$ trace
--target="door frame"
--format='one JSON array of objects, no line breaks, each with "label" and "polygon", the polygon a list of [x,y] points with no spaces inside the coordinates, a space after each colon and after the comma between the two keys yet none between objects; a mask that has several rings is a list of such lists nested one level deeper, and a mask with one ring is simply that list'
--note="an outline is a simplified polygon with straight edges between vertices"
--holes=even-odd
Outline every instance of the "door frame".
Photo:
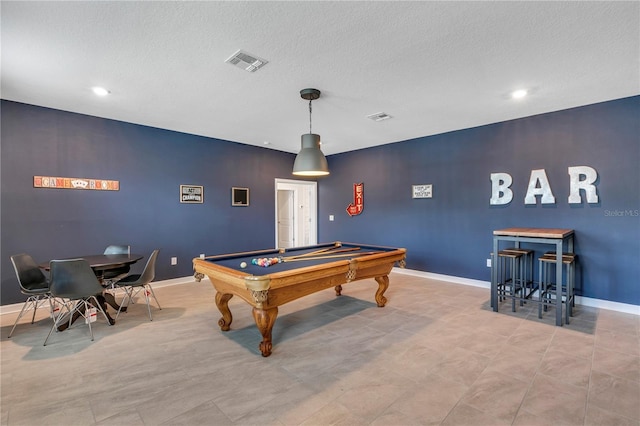
[{"label": "door frame", "polygon": [[[278,204],[277,200],[278,190],[294,190],[294,222],[297,229],[294,230],[295,246],[301,246],[299,236],[303,234],[304,224],[300,218],[302,215],[301,206],[309,217],[309,238],[308,245],[312,245],[317,244],[317,230],[318,226],[317,211],[317,182],[311,181],[275,178],[274,192],[275,216],[275,247],[278,248]],[[309,195],[309,201],[308,205],[300,205],[300,200],[302,199],[303,191],[308,191]]]},{"label": "door frame", "polygon": [[[277,189],[277,195],[276,224],[277,228],[276,233],[278,239],[276,245],[277,248],[287,248],[294,247],[297,239],[296,235],[297,227],[295,215],[295,208],[296,204],[295,195],[295,191],[291,189],[283,189],[281,187]],[[287,201],[284,205],[282,202],[284,196]],[[283,217],[286,216],[287,222],[283,222]]]}]

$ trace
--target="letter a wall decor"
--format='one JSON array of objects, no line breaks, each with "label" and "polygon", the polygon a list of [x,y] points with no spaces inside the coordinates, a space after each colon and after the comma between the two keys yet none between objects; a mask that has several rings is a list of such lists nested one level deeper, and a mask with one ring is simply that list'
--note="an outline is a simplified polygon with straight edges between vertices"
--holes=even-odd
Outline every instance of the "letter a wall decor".
[{"label": "letter a wall decor", "polygon": [[347,213],[351,216],[359,215],[363,210],[364,206],[363,193],[363,183],[358,183],[353,185],[354,197],[353,203],[350,204],[346,209]]}]

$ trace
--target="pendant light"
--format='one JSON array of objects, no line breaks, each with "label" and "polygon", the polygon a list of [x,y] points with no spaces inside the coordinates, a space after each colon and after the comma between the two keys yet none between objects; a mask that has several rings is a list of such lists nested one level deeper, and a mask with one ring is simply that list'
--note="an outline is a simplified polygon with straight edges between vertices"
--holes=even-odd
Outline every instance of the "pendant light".
[{"label": "pendant light", "polygon": [[320,135],[312,133],[311,124],[312,102],[320,97],[320,90],[310,88],[301,90],[300,94],[302,98],[309,101],[310,130],[308,134],[301,135],[301,150],[298,154],[295,160],[293,170],[293,175],[302,176],[324,176],[329,174],[328,164],[326,159],[320,148]]}]

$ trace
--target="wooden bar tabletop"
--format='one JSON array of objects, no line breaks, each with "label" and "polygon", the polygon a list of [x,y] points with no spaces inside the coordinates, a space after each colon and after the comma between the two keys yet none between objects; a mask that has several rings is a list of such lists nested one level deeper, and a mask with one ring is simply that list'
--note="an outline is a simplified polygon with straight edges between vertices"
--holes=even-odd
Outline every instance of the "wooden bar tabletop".
[{"label": "wooden bar tabletop", "polygon": [[566,238],[574,233],[573,229],[538,228],[537,228],[504,228],[506,229],[494,230],[492,235],[503,236],[523,237],[544,238]]}]

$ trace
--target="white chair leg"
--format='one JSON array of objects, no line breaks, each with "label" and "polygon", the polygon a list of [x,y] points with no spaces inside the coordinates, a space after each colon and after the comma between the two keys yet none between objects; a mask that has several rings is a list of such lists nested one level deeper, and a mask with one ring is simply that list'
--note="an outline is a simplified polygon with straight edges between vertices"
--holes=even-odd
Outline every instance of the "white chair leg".
[{"label": "white chair leg", "polygon": [[[63,319],[67,320],[64,318],[64,314],[61,308],[61,312],[56,316],[54,318],[53,324],[42,346],[46,346],[48,340],[53,330],[58,328],[57,327],[64,321],[60,321]],[[65,301],[64,305],[69,315],[69,325],[71,325],[73,314],[76,310],[79,302],[68,302],[73,304],[73,308],[69,308],[68,304]]]},{"label": "white chair leg", "polygon": [[[125,294],[119,305],[119,308],[116,314],[115,321],[118,317],[121,311],[122,307],[127,307],[128,309],[129,304],[132,303],[132,289],[126,287],[122,288],[124,290]],[[126,305],[125,303],[126,300]]]},{"label": "white chair leg", "polygon": [[144,293],[146,303],[149,317],[151,322],[152,320],[152,316],[150,306],[150,302],[149,293],[145,287],[141,288]]},{"label": "white chair leg", "polygon": [[147,286],[151,293],[160,311],[162,309],[157,298],[153,289],[151,286],[151,285],[148,284]]},{"label": "white chair leg", "polygon": [[[88,303],[88,300],[84,300],[82,301],[84,308],[84,314],[82,315],[87,323],[89,328],[90,333],[91,341],[94,341],[94,338],[91,323],[88,316],[89,316],[89,310],[91,306],[92,305]],[[96,301],[96,305],[100,305],[97,303],[97,299]]]},{"label": "white chair leg", "polygon": [[[123,299],[120,305],[122,307],[134,303],[134,297],[138,295],[142,291],[144,294],[145,300],[147,307],[149,317],[151,321],[153,320],[151,311],[150,306],[150,300],[152,296],[160,311],[162,309],[152,287],[148,284],[143,286],[123,287],[127,295]],[[120,309],[116,315],[116,320],[120,312]],[[127,303],[125,305],[125,299]]]},{"label": "white chair leg", "polygon": [[95,303],[95,305],[96,309],[102,313],[105,319],[110,326],[111,324],[111,323],[108,318],[106,313],[103,309],[103,308],[95,296],[91,296],[87,301],[92,299]]},{"label": "white chair leg", "polygon": [[10,339],[16,327],[19,320],[20,320],[24,313],[33,296],[30,296],[27,300],[23,305],[21,310],[18,316],[15,321],[12,329],[8,336]]},{"label": "white chair leg", "polygon": [[52,332],[56,327],[56,322],[55,320],[43,344],[43,346],[46,346],[48,340]]}]

